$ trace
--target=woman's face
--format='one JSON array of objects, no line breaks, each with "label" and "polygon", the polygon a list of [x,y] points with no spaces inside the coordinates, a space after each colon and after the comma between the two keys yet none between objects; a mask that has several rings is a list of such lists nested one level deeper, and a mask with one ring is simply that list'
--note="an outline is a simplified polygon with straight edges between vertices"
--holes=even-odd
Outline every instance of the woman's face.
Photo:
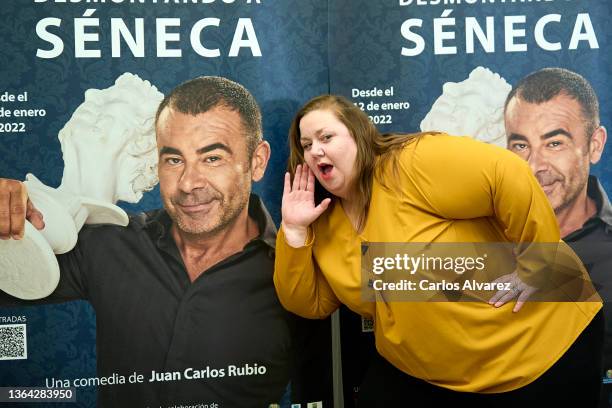
[{"label": "woman's face", "polygon": [[348,198],[355,182],[355,165],[357,153],[357,146],[351,134],[344,124],[336,118],[335,114],[329,110],[314,110],[303,116],[299,125],[301,137],[299,142],[303,148],[305,161],[325,189],[336,196],[344,199]]}]

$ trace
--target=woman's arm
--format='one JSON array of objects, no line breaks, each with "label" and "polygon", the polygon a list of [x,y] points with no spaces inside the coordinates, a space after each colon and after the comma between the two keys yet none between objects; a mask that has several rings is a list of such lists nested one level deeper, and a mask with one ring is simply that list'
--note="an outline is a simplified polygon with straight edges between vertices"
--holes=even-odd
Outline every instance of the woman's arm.
[{"label": "woman's arm", "polygon": [[338,308],[340,303],[323,275],[319,269],[313,256],[312,249],[314,241],[314,234],[310,233],[304,246],[297,248],[292,247],[287,243],[283,227],[281,227],[277,236],[274,281],[277,293],[282,305],[288,310],[305,318],[324,318],[328,316]]},{"label": "woman's arm", "polygon": [[274,281],[277,293],[281,302],[286,309],[306,318],[323,318],[328,316],[341,304],[319,269],[313,256],[312,248],[314,241],[311,225],[327,208],[330,203],[330,199],[326,199],[316,207],[314,201],[314,174],[305,166],[298,165],[296,171],[292,185],[288,172],[285,176],[284,188],[282,202],[282,224],[277,237]]}]

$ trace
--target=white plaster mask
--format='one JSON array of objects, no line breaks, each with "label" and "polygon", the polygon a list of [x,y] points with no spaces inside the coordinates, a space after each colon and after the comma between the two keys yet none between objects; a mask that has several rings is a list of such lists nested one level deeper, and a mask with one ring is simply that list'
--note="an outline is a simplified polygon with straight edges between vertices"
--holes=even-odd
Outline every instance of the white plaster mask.
[{"label": "white plaster mask", "polygon": [[118,77],[113,86],[102,90],[90,89],[85,92],[85,99],[59,133],[59,137],[65,165],[61,184],[58,190],[111,203],[121,201],[136,203],[142,198],[143,192],[152,189],[157,183],[157,156],[154,121],[156,110],[163,97],[156,87],[130,73],[125,73]]},{"label": "white plaster mask", "polygon": [[443,85],[443,94],[436,99],[431,109],[420,124],[421,131],[440,131],[455,135],[465,135],[484,142],[493,144],[506,148],[506,143],[503,110],[505,100],[512,87],[499,75],[484,67],[477,67],[470,74],[468,78],[460,82],[448,82]]}]

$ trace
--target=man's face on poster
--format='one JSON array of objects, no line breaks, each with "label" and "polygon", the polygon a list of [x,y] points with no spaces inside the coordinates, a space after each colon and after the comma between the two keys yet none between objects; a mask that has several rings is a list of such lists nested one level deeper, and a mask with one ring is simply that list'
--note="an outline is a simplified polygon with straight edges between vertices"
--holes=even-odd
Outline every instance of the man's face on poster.
[{"label": "man's face on poster", "polygon": [[252,180],[259,180],[263,175],[265,164],[261,168],[259,160],[263,142],[250,159],[248,154],[245,131],[238,113],[223,107],[218,107],[197,115],[184,114],[169,108],[164,109],[160,115],[157,126],[157,140],[159,156],[158,172],[161,196],[165,207],[175,224],[181,231],[191,234],[213,234],[226,228],[235,220],[248,203]]},{"label": "man's face on poster", "polygon": [[603,144],[597,130],[590,136],[587,132],[587,122],[578,101],[565,94],[559,94],[547,102],[536,104],[529,103],[517,97],[512,98],[508,104],[505,114],[505,127],[507,138],[507,147],[527,161],[556,213],[570,206],[586,188],[591,163],[596,163],[601,155]]}]

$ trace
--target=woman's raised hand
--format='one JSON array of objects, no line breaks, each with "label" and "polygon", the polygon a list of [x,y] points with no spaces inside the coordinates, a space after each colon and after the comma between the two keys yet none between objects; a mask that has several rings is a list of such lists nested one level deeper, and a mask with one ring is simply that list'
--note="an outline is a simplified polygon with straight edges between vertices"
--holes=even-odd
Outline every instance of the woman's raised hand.
[{"label": "woman's raised hand", "polygon": [[300,247],[305,244],[307,236],[308,226],[314,222],[328,207],[331,201],[329,198],[324,199],[319,205],[315,206],[314,198],[315,176],[308,166],[304,165],[297,165],[292,185],[288,171],[285,175],[282,202],[282,223],[283,229],[287,243],[293,247]]}]

